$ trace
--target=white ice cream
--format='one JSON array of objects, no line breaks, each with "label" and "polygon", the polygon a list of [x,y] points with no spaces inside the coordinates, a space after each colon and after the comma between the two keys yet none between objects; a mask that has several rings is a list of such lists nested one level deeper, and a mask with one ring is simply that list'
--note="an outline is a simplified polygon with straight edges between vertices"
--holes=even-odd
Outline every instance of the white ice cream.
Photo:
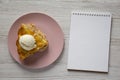
[{"label": "white ice cream", "polygon": [[19,40],[19,43],[22,48],[28,51],[31,50],[36,47],[35,41],[36,42],[33,36],[28,34],[25,35],[21,36]]}]

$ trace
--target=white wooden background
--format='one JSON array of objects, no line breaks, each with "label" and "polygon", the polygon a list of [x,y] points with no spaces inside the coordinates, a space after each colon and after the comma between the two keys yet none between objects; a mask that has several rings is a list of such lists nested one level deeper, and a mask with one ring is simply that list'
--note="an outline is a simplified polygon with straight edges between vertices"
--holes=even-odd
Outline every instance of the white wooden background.
[{"label": "white wooden background", "polygon": [[[0,80],[120,80],[120,0],[0,0]],[[57,61],[48,67],[44,69],[38,70],[37,71],[24,69],[25,68],[20,67],[20,65],[12,59],[8,51],[7,40],[8,30],[9,32],[10,27],[15,20],[19,17],[24,14],[28,13],[31,12],[40,12],[45,13],[54,18],[60,25],[64,33],[65,37],[65,43],[64,50],[62,54]],[[74,71],[69,71],[66,69],[67,65],[68,45],[69,36],[70,20],[70,14],[72,10],[79,10],[84,8],[85,9],[91,9],[91,8],[96,10],[100,9],[106,11],[106,10],[112,13],[113,14],[111,36],[110,55],[110,60],[109,65],[110,63],[109,72],[110,73],[98,73],[94,72]]]}]

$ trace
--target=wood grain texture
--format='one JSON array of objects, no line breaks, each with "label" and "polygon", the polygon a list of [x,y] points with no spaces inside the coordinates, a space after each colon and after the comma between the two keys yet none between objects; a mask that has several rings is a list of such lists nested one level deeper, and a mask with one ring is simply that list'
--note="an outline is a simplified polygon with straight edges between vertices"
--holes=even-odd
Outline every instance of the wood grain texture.
[{"label": "wood grain texture", "polygon": [[[0,80],[120,80],[120,0],[0,0]],[[61,56],[60,56],[58,60],[48,67],[43,69],[37,70],[29,70],[25,69],[18,64],[17,62],[12,59],[9,53],[7,45],[7,37],[10,27],[15,20],[19,17],[24,14],[28,13],[30,12],[40,12],[45,13],[54,18],[60,25],[64,33],[65,37],[65,44],[64,49]],[[70,14],[72,10],[82,10],[80,9],[97,10],[108,11],[112,13],[113,17],[112,22],[111,39],[110,52],[109,73],[99,73],[93,72],[75,71],[68,71],[67,69],[67,65],[68,45],[69,38],[70,20]]]}]

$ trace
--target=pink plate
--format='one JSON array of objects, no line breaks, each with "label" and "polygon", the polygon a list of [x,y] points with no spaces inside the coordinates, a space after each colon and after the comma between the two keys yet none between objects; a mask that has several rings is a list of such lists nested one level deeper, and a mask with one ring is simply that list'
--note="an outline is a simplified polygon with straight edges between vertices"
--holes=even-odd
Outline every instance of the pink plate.
[{"label": "pink plate", "polygon": [[[53,63],[60,55],[63,49],[64,43],[64,35],[60,27],[55,20],[50,17],[47,15],[40,13],[30,13],[25,15],[24,15],[15,21],[11,27],[8,35],[8,46],[10,53],[12,56],[17,62],[25,67],[32,69],[36,69],[43,68]],[[19,55],[18,55],[16,43],[18,30],[21,27],[19,26],[23,23],[29,24],[31,23],[35,24],[37,27],[39,29],[44,33],[46,34],[46,38],[48,39],[49,45],[48,49],[43,52],[42,53],[44,55],[41,55],[41,53],[36,53],[36,54],[29,59],[26,63],[24,63],[19,59]]]}]

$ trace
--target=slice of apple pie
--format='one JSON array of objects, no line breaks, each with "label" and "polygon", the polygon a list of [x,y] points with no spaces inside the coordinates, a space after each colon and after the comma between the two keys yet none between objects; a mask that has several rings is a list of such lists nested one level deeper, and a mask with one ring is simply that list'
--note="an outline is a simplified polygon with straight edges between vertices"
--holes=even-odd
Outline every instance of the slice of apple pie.
[{"label": "slice of apple pie", "polygon": [[43,33],[38,29],[36,27],[34,24],[21,24],[20,29],[18,31],[18,38],[16,42],[17,48],[17,50],[19,54],[21,60],[23,60],[34,54],[39,51],[41,52],[45,50],[48,46],[48,40],[46,38],[45,34]]}]

